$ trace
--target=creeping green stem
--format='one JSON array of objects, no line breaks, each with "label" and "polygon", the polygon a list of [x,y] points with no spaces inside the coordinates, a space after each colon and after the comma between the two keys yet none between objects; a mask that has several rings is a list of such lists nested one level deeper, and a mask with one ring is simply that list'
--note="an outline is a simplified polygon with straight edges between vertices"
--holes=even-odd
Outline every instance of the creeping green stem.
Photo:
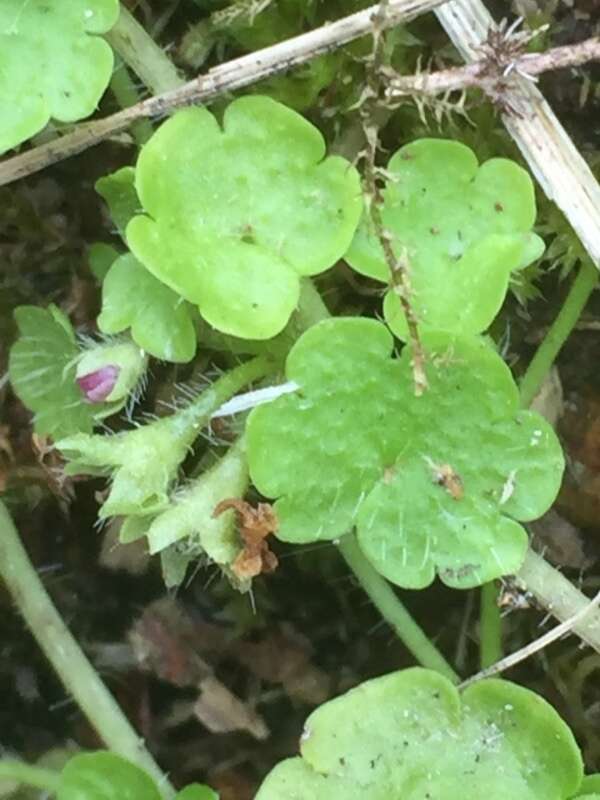
[{"label": "creeping green stem", "polygon": [[[62,620],[29,559],[5,505],[0,500],[0,574],[31,631],[68,691],[73,697],[101,738],[112,751],[132,761],[155,778],[168,798],[175,794],[161,770],[145,747],[143,741],[132,727]],[[43,771],[35,772],[35,768],[20,765],[22,779],[31,782],[26,776],[43,778]]]},{"label": "creeping green stem", "polygon": [[153,94],[159,94],[184,84],[174,65],[162,49],[143,28],[126,8],[121,4],[119,19],[113,28],[106,34],[106,38],[114,49],[139,77]]},{"label": "creeping green stem", "polygon": [[481,586],[480,607],[480,663],[481,669],[485,669],[500,660],[503,656],[502,645],[502,622],[497,602],[498,590],[493,581]]},{"label": "creeping green stem", "polygon": [[572,331],[592,292],[598,282],[598,271],[591,262],[585,262],[581,267],[577,276],[558,315],[530,363],[520,383],[521,404],[525,408],[529,407],[551,368],[558,353]]},{"label": "creeping green stem", "polygon": [[48,793],[53,794],[57,792],[60,781],[60,776],[57,772],[34,766],[15,760],[0,760],[0,781],[6,780],[25,785],[37,788]]},{"label": "creeping green stem", "polygon": [[459,683],[461,679],[412,617],[398,598],[388,583],[374,568],[360,550],[355,535],[351,533],[344,536],[339,543],[339,549],[347,563],[360,583],[362,587],[384,618],[392,627],[401,640],[422,666],[439,672],[455,683]]}]

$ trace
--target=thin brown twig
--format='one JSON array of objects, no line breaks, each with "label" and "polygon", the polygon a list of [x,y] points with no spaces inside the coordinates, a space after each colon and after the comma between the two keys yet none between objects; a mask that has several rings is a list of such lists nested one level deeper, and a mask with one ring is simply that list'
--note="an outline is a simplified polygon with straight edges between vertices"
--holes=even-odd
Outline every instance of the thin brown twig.
[{"label": "thin brown twig", "polygon": [[506,81],[512,72],[531,78],[545,72],[568,67],[578,66],[591,61],[600,60],[600,37],[593,37],[580,43],[554,48],[542,53],[524,53],[506,64],[501,72],[491,72],[489,59],[483,58],[462,67],[456,67],[431,73],[423,72],[419,74],[407,76],[394,76],[389,80],[386,94],[389,99],[394,100],[416,93],[432,95],[442,94],[448,91],[457,91],[469,88],[479,88],[489,95],[497,95],[498,82]]},{"label": "thin brown twig", "polygon": [[[322,54],[333,51],[372,30],[379,6],[371,7],[317,29],[218,66],[177,88],[147,99],[131,107],[105,118],[77,126],[74,131],[46,144],[0,162],[0,186],[39,171],[52,164],[79,153],[125,130],[137,119],[163,116],[177,108],[193,104],[205,103],[224,93],[234,91],[269,77],[282,73],[295,66],[305,63]],[[389,27],[409,20],[441,5],[444,0],[390,0],[384,24]]]},{"label": "thin brown twig", "polygon": [[415,394],[421,396],[428,386],[425,368],[425,356],[420,339],[417,318],[411,304],[410,265],[408,254],[404,248],[399,258],[394,251],[392,235],[384,226],[381,208],[384,200],[378,178],[376,158],[379,147],[379,129],[376,121],[378,106],[385,91],[384,71],[384,31],[389,10],[389,0],[381,0],[377,13],[373,19],[373,50],[367,70],[367,84],[360,102],[360,112],[366,141],[364,178],[365,200],[375,234],[381,246],[387,266],[390,272],[390,282],[393,291],[399,299],[406,320],[412,353],[412,364]]},{"label": "thin brown twig", "polygon": [[505,657],[499,661],[469,678],[459,685],[459,689],[464,689],[469,685],[480,680],[494,676],[503,672],[543,649],[553,642],[569,633],[594,609],[600,605],[600,591],[584,607],[578,610],[575,614],[540,637],[517,651]]}]

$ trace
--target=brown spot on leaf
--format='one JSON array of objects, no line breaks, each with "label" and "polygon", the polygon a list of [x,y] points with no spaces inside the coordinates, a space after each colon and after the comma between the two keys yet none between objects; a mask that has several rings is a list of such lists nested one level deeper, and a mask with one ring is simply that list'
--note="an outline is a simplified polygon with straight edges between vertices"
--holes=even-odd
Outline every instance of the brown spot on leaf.
[{"label": "brown spot on leaf", "polygon": [[450,464],[437,464],[428,458],[426,460],[433,473],[433,478],[435,483],[443,487],[455,500],[461,500],[464,496],[464,487],[460,476]]}]

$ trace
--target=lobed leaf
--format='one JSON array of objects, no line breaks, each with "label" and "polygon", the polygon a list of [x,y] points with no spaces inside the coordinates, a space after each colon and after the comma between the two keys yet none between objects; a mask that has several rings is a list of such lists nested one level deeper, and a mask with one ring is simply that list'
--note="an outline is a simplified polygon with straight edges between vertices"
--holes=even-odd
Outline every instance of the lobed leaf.
[{"label": "lobed leaf", "polygon": [[305,332],[287,356],[286,378],[299,384],[299,390],[252,411],[247,424],[250,476],[260,493],[276,499],[275,509],[280,524],[277,536],[285,541],[300,542],[339,538],[355,525],[361,549],[378,570],[396,584],[410,588],[425,588],[437,574],[450,586],[467,588],[519,570],[527,545],[527,536],[519,522],[537,518],[551,505],[559,489],[564,463],[561,447],[550,425],[537,413],[519,410],[518,390],[504,361],[480,338],[431,332],[423,337],[429,388],[420,398],[414,392],[410,347],[397,359],[391,359],[392,337],[383,325],[367,318],[327,319]]},{"label": "lobed leaf", "polygon": [[[544,248],[542,240],[531,232],[536,212],[533,182],[526,171],[509,159],[492,158],[479,167],[474,152],[459,142],[440,139],[421,139],[403,147],[392,156],[387,167],[382,220],[397,258],[408,257],[412,304],[422,328],[441,329],[461,333],[479,333],[487,328],[499,310],[507,291],[511,272],[527,265],[540,256]],[[390,282],[390,273],[377,237],[365,217],[345,258],[356,271],[385,283]],[[384,315],[391,329],[400,337],[406,339],[407,330],[398,295],[389,290],[384,302]]]},{"label": "lobed leaf", "polygon": [[533,692],[503,680],[488,680],[472,685],[461,694],[444,676],[416,667],[371,680],[318,708],[308,719],[301,740],[301,756],[282,762],[271,772],[259,790],[256,800],[373,800],[443,798],[447,800],[566,800],[578,787],[582,776],[582,759],[571,731],[550,705]]},{"label": "lobed leaf", "polygon": [[39,434],[56,438],[81,432],[89,433],[100,419],[107,416],[122,407],[123,401],[111,404],[87,403],[76,381],[77,360],[80,353],[71,324],[66,316],[55,306],[44,309],[31,306],[20,306],[14,312],[20,336],[10,350],[9,375],[13,389],[22,402],[34,413],[34,429]]},{"label": "lobed leaf", "polygon": [[194,108],[180,111],[160,127],[141,152],[136,169],[136,191],[146,214],[134,217],[126,228],[127,241],[134,254],[153,275],[197,307],[206,320],[219,331],[244,338],[267,339],[282,331],[298,302],[301,276],[318,274],[335,263],[349,246],[360,214],[360,185],[357,171],[341,157],[325,157],[325,142],[317,129],[296,113],[265,96],[240,97],[226,109],[222,128],[206,108]]},{"label": "lobed leaf", "polygon": [[3,0],[0,4],[0,103],[2,107],[0,126],[0,153],[15,147],[43,129],[51,118],[64,122],[76,121],[92,114],[110,79],[113,67],[113,53],[106,41],[98,35],[107,32],[117,20],[119,11],[118,0],[71,0],[57,3],[49,0]]},{"label": "lobed leaf", "polygon": [[117,334],[131,327],[131,336],[138,346],[156,358],[173,362],[188,362],[194,357],[196,346],[196,334],[189,305],[178,295],[158,280],[141,265],[132,254],[124,254],[114,261],[104,279],[102,286],[102,311],[97,321],[99,329],[106,334]]}]

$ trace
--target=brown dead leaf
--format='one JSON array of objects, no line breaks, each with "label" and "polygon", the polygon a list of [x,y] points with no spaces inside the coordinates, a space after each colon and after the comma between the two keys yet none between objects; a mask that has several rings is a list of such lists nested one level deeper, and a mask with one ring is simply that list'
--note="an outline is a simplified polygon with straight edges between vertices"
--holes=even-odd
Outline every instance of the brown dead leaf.
[{"label": "brown dead leaf", "polygon": [[256,713],[249,705],[238,698],[214,676],[207,676],[199,685],[200,695],[194,706],[194,712],[199,721],[213,733],[227,733],[235,731],[245,731],[258,740],[263,740],[269,737],[269,730],[261,716]]},{"label": "brown dead leaf", "polygon": [[4,424],[0,424],[0,492],[5,491],[8,483],[11,468],[15,461],[15,457],[10,437],[10,427]]},{"label": "brown dead leaf", "polygon": [[138,663],[161,679],[179,687],[195,686],[205,677],[212,673],[212,669],[199,654],[194,644],[195,632],[193,623],[173,598],[164,598],[148,605],[129,633],[129,640],[134,650]]},{"label": "brown dead leaf", "polygon": [[268,633],[258,641],[254,642],[241,641],[232,643],[230,647],[231,652],[239,662],[260,679],[268,682],[282,685],[287,695],[294,700],[311,705],[319,705],[330,697],[332,688],[329,676],[318,667],[312,663],[312,650],[309,640],[288,624],[283,624],[279,630]]},{"label": "brown dead leaf", "polygon": [[239,498],[229,498],[218,503],[213,512],[213,517],[217,517],[226,510],[232,509],[238,512],[239,530],[244,546],[231,566],[232,571],[239,579],[247,579],[252,578],[260,574],[273,572],[278,567],[278,560],[276,556],[270,549],[266,540],[269,534],[275,533],[278,527],[278,521],[272,506],[267,503],[261,503],[255,508],[247,502]]},{"label": "brown dead leaf", "polygon": [[253,781],[252,781],[238,769],[232,768],[224,771],[219,769],[208,773],[207,780],[208,784],[216,791],[221,800],[251,800],[255,795],[256,787]]},{"label": "brown dead leaf", "polygon": [[590,565],[590,560],[586,555],[581,531],[573,524],[559,515],[555,510],[551,509],[539,519],[529,524],[529,528],[533,535],[533,545],[535,549],[557,566],[579,569],[584,569]]},{"label": "brown dead leaf", "polygon": [[161,679],[181,688],[198,688],[199,694],[197,701],[182,700],[175,703],[171,713],[164,722],[167,727],[176,726],[193,716],[205,725],[212,733],[224,733],[232,731],[246,731],[259,740],[267,738],[269,731],[261,716],[247,703],[231,692],[213,673],[213,668],[200,654],[198,644],[198,629],[194,621],[174,598],[164,598],[147,606],[143,614],[130,631],[129,639],[138,663]]},{"label": "brown dead leaf", "polygon": [[112,571],[124,571],[132,575],[141,575],[145,573],[150,563],[150,556],[145,536],[130,543],[123,543],[119,541],[119,533],[124,518],[118,518],[112,520],[104,531],[99,558],[99,565]]},{"label": "brown dead leaf", "polygon": [[32,433],[31,438],[32,449],[38,464],[45,478],[45,482],[50,490],[58,499],[69,502],[74,499],[73,479],[65,474],[64,467],[64,462],[58,450],[55,449],[52,440],[48,437]]}]

